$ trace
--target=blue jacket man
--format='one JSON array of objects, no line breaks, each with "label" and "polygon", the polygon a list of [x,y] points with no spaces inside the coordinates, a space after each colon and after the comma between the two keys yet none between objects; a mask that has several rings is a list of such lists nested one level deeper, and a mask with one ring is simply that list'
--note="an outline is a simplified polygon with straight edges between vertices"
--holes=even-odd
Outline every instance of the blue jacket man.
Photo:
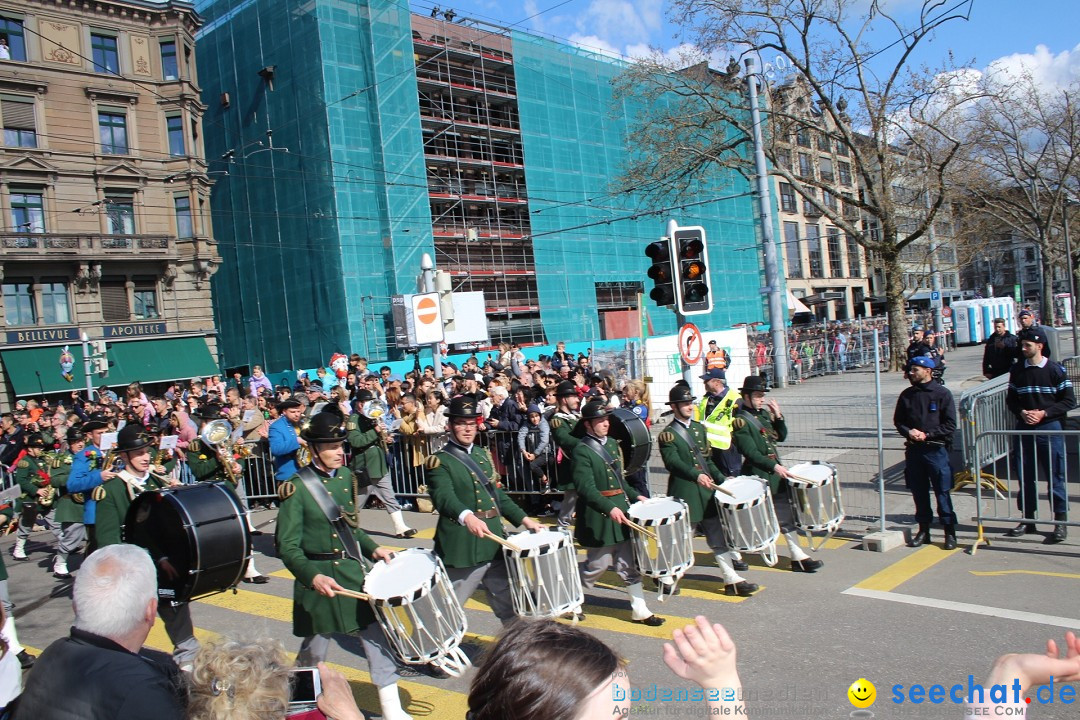
[{"label": "blue jacket man", "polygon": [[298,434],[299,424],[303,411],[303,405],[294,399],[287,399],[278,404],[277,408],[281,416],[270,425],[268,433],[269,446],[273,461],[275,478],[278,482],[282,482],[296,475],[299,470],[297,459],[297,452],[301,446]]},{"label": "blue jacket man", "polygon": [[96,547],[94,536],[94,526],[96,518],[96,502],[90,497],[90,491],[99,486],[105,481],[115,476],[115,472],[102,470],[105,454],[100,448],[101,437],[108,428],[108,420],[100,414],[94,414],[83,424],[82,429],[88,440],[86,446],[82,452],[75,454],[67,484],[67,493],[82,493],[85,498],[83,521],[86,527],[91,547]]}]

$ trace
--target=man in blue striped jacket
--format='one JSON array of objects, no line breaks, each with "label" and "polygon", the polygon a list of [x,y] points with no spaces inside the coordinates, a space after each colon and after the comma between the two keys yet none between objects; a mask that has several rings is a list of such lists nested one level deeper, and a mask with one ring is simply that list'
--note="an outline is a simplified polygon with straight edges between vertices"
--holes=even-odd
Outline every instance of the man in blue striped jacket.
[{"label": "man in blue striped jacket", "polygon": [[[1012,367],[1006,400],[1007,406],[1018,419],[1018,430],[1061,430],[1067,413],[1075,406],[1075,397],[1072,385],[1063,367],[1043,355],[1047,340],[1042,332],[1030,329],[1020,335],[1023,360]],[[1059,434],[1045,435],[1020,435],[1014,445],[1013,460],[1021,486],[1018,496],[1018,506],[1026,520],[1005,534],[1011,538],[1034,532],[1038,498],[1036,483],[1039,466],[1046,467],[1050,480],[1050,493],[1055,522],[1067,521],[1068,498],[1065,474],[1065,454],[1063,437]],[[1063,542],[1067,536],[1067,526],[1058,523],[1049,539],[1050,542]]]}]

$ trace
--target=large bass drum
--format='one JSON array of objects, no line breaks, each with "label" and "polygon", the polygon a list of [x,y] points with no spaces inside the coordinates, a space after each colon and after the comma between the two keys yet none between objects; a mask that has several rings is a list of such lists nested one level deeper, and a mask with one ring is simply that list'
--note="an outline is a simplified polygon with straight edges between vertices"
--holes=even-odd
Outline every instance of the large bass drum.
[{"label": "large bass drum", "polygon": [[651,436],[649,430],[642,419],[633,412],[624,408],[617,408],[610,415],[610,426],[609,435],[617,440],[623,453],[624,469],[625,474],[632,474],[646,465],[650,457],[652,445]]},{"label": "large bass drum", "polygon": [[[145,492],[136,497],[126,513],[123,541],[147,548],[158,569],[158,596],[161,601],[184,602],[234,587],[242,579],[251,554],[251,539],[244,516],[244,509],[234,492],[221,481]],[[167,563],[158,562],[165,558]]]}]

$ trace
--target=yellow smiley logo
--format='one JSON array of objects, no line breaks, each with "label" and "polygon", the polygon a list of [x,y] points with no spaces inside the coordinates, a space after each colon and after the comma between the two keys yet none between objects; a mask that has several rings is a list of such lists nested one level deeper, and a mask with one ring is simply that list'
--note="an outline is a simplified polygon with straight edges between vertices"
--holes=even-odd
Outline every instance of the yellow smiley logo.
[{"label": "yellow smiley logo", "polygon": [[848,696],[849,700],[854,707],[862,709],[867,708],[874,704],[876,697],[876,689],[874,685],[864,678],[860,678],[849,687],[848,692]]}]

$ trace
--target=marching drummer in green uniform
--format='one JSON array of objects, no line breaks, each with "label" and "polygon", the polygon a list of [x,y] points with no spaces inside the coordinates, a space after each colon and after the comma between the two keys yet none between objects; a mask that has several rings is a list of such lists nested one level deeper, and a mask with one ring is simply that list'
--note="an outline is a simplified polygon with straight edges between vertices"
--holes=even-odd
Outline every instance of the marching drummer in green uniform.
[{"label": "marching drummer in green uniform", "polygon": [[299,666],[312,666],[325,660],[332,634],[353,635],[360,640],[368,661],[372,681],[377,687],[383,717],[387,720],[412,720],[402,708],[399,695],[397,663],[369,604],[362,600],[337,594],[341,590],[361,591],[365,576],[363,559],[382,560],[392,557],[391,551],[380,547],[359,526],[359,515],[355,501],[357,490],[354,476],[345,466],[344,444],[346,433],[341,415],[321,411],[304,424],[301,435],[311,449],[313,462],[279,485],[280,507],[277,522],[276,546],[283,562],[294,577],[293,634],[304,638],[296,660]]},{"label": "marching drummer in green uniform", "polygon": [[352,449],[351,471],[367,482],[360,485],[358,503],[362,509],[372,493],[383,503],[392,523],[396,539],[406,539],[415,536],[417,531],[407,526],[404,520],[401,506],[398,502],[392,485],[387,458],[387,445],[388,433],[382,421],[368,417],[362,412],[364,405],[374,399],[373,393],[366,389],[358,391],[355,403],[359,411],[350,415],[347,424],[347,440]]},{"label": "marching drummer in green uniform", "polygon": [[733,423],[734,432],[733,439],[744,459],[742,471],[744,475],[755,475],[767,481],[773,496],[776,515],[789,549],[792,571],[813,573],[823,566],[823,562],[809,557],[800,546],[794,524],[794,516],[789,497],[789,491],[786,479],[792,476],[781,463],[777,445],[787,438],[787,426],[776,400],[765,401],[766,389],[762,376],[747,376],[739,390],[742,398]]},{"label": "marching drummer in green uniform", "polygon": [[26,454],[17,464],[15,471],[15,481],[22,490],[21,506],[16,535],[17,539],[12,552],[14,560],[25,561],[29,559],[26,553],[26,544],[35,523],[39,521],[59,539],[60,528],[54,520],[53,509],[56,492],[51,485],[50,467],[44,456],[45,441],[40,433],[32,433],[27,438],[25,446]]},{"label": "marching drummer in green uniform", "polygon": [[580,419],[580,400],[573,382],[565,381],[559,383],[556,389],[556,407],[554,412],[548,419],[552,437],[556,446],[561,453],[561,459],[557,457],[556,472],[557,489],[564,493],[557,520],[560,526],[568,527],[575,511],[577,496],[577,491],[574,483],[571,456],[580,440],[573,433]]},{"label": "marching drummer in green uniform", "polygon": [[429,457],[425,463],[431,501],[440,515],[434,537],[434,552],[442,559],[458,599],[463,606],[480,584],[484,587],[493,612],[505,625],[515,618],[510,591],[508,571],[500,545],[489,536],[507,537],[501,519],[534,532],[544,529],[540,523],[530,517],[500,488],[489,451],[474,444],[478,429],[477,422],[481,415],[473,398],[458,397],[451,400],[448,413],[449,441],[442,451]]},{"label": "marching drummer in green uniform", "polygon": [[[122,462],[122,470],[92,490],[91,495],[96,502],[96,542],[98,548],[124,542],[123,529],[128,509],[136,497],[143,492],[157,490],[180,483],[163,481],[151,473],[153,437],[138,423],[129,423],[120,430],[113,448]],[[167,635],[174,644],[173,658],[182,670],[191,665],[199,649],[199,642],[195,637],[188,603],[158,602],[158,613],[163,621]],[[172,577],[177,573],[166,556],[155,559],[160,573]]]},{"label": "marching drummer in green uniform", "polygon": [[58,496],[55,502],[55,512],[54,521],[60,525],[60,534],[58,538],[58,548],[51,570],[56,578],[66,579],[71,577],[67,564],[68,557],[86,543],[86,533],[84,523],[84,506],[81,494],[77,497],[67,491],[67,481],[71,473],[74,455],[83,452],[87,438],[78,425],[67,430],[65,446],[68,450],[53,454],[50,461],[52,486],[56,488]]},{"label": "marching drummer in green uniform", "polygon": [[699,524],[714,555],[724,581],[724,594],[735,596],[748,596],[759,589],[758,585],[746,581],[736,573],[732,565],[733,560],[724,535],[713,487],[726,479],[712,460],[705,426],[693,420],[695,398],[690,387],[684,384],[677,384],[670,390],[668,405],[672,408],[673,420],[659,436],[658,441],[662,460],[669,473],[668,494],[681,499],[688,504],[691,524]]},{"label": "marching drummer in green uniform", "polygon": [[646,604],[641,576],[634,561],[626,513],[630,504],[641,496],[625,480],[619,445],[609,434],[611,409],[601,400],[592,400],[583,407],[581,420],[586,433],[572,453],[573,475],[578,496],[575,538],[586,550],[586,560],[582,567],[582,583],[591,588],[605,571],[612,566],[625,583],[631,600],[632,622],[652,626],[663,625],[664,619],[651,613]]}]

